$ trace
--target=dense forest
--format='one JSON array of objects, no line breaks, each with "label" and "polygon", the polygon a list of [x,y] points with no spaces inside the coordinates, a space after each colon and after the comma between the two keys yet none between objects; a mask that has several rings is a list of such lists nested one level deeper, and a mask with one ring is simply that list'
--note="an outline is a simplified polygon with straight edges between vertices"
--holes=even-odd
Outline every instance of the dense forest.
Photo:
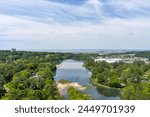
[{"label": "dense forest", "polygon": [[135,52],[135,56],[138,57],[148,58],[150,61],[150,51],[143,51],[141,52]]},{"label": "dense forest", "polygon": [[[98,54],[64,53],[39,52],[15,51],[0,51],[0,99],[7,100],[52,100],[63,99],[63,97],[59,94],[54,77],[56,70],[56,65],[60,64],[63,60],[70,59],[85,61],[84,66],[92,72],[91,82],[95,85],[101,85],[110,87],[120,89],[122,90],[122,94],[121,99],[150,99],[150,65],[142,61],[136,61],[132,63],[117,62],[113,63],[101,62],[95,62],[94,60],[98,55]],[[70,99],[92,99],[87,95],[80,92],[73,88],[69,88],[68,92],[70,96]],[[140,57],[145,57],[149,58],[150,56],[149,52],[139,52],[134,55]]]},{"label": "dense forest", "polygon": [[56,69],[56,65],[61,63],[64,60],[68,59],[81,60],[85,60],[90,57],[92,56],[96,56],[96,54],[88,54],[90,55],[84,54],[80,54],[64,53],[60,53],[40,52],[36,52],[16,51],[0,51],[0,97],[1,99],[10,100],[37,100],[58,99],[63,99],[58,92],[55,81],[54,81],[53,77],[55,74]]},{"label": "dense forest", "polygon": [[5,51],[1,51],[0,54],[0,91],[1,89],[0,94],[1,99],[12,99],[16,100],[25,99],[35,100],[42,99],[44,100],[49,99],[60,99],[62,98],[59,94],[57,90],[56,85],[53,79],[53,76],[55,72],[56,68],[56,64],[57,64],[63,59],[61,55],[59,54],[54,54],[48,53],[50,54],[45,53],[31,52],[17,52]]},{"label": "dense forest", "polygon": [[122,99],[144,99],[150,99],[150,64],[146,64],[145,62],[141,61],[136,61],[132,63],[117,62],[113,63],[108,63],[104,61],[102,62],[94,62],[94,60],[90,59],[85,62],[84,66],[92,72],[92,75],[91,80],[93,84],[98,85],[102,85],[114,88],[120,88],[122,91]]}]

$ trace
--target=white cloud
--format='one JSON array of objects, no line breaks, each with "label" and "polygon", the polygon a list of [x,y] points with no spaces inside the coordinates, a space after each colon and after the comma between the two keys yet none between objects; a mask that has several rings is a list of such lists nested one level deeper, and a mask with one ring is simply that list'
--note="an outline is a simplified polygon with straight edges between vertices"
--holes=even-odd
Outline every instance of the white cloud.
[{"label": "white cloud", "polygon": [[[149,48],[148,44],[150,36],[149,29],[150,31],[150,20],[147,16],[143,17],[133,17],[126,19],[106,17],[103,8],[104,7],[102,2],[98,0],[90,0],[84,4],[79,6],[75,5],[62,4],[53,2],[49,2],[42,0],[29,0],[25,1],[17,0],[12,0],[15,1],[11,3],[7,1],[0,1],[0,3],[5,4],[8,8],[2,9],[0,6],[0,20],[1,18],[0,25],[0,38],[1,48],[8,47],[6,48],[16,47],[25,49],[26,48],[132,48]],[[134,0],[109,0],[108,4],[112,6],[116,9],[120,9],[119,13],[120,12],[125,9],[132,10],[138,10],[143,7],[146,8],[149,6],[144,3],[149,1],[143,0],[146,2],[137,2],[133,4]],[[14,6],[14,12],[17,14],[13,14],[9,8],[12,6]],[[100,22],[95,22],[96,19]],[[19,14],[18,11],[22,11]]]},{"label": "white cloud", "polygon": [[115,10],[122,11],[139,11],[137,12],[141,11],[144,11],[146,9],[150,9],[150,0],[109,0],[108,3],[109,4],[114,7]]},{"label": "white cloud", "polygon": [[[71,25],[67,25],[69,26],[59,24],[55,25],[47,24],[39,22],[35,22],[28,20],[22,19],[20,18],[1,15],[0,19],[5,19],[0,24],[9,27],[5,32],[7,34],[6,38],[14,41],[17,39],[22,40],[22,45],[24,45],[24,48],[34,47],[37,48],[78,48],[79,45],[84,48],[84,47],[88,48],[92,47],[93,48],[115,48],[116,45],[121,48],[121,47],[128,48],[128,45],[133,44],[135,44],[133,47],[137,47],[136,46],[136,42],[139,48],[140,47],[139,43],[141,44],[144,42],[149,41],[150,34],[149,33],[150,27],[150,23],[148,19],[133,19],[129,20],[115,19],[107,19],[100,24],[91,23],[87,24],[82,23]],[[119,43],[123,43],[122,42],[124,43],[119,45]],[[8,22],[11,20],[11,23]],[[146,44],[145,47],[147,47]]]},{"label": "white cloud", "polygon": [[88,0],[87,3],[88,4],[94,6],[96,9],[100,7],[98,6],[101,6],[101,2],[98,0]]},{"label": "white cloud", "polygon": [[88,5],[94,6],[93,7],[95,10],[98,16],[101,16],[101,19],[104,15],[102,11],[102,2],[101,2],[98,0],[88,0],[87,2],[87,6]]},{"label": "white cloud", "polygon": [[18,0],[13,0],[13,2],[10,2],[9,0],[7,1],[0,1],[1,6],[0,7],[0,13],[5,14],[12,15],[16,15],[20,17],[29,18],[29,19],[39,21],[51,23],[63,23],[67,22],[68,23],[74,21],[76,21],[79,17],[80,19],[78,20],[84,19],[82,20],[94,19],[98,19],[96,15],[103,15],[101,14],[100,13],[100,4],[96,4],[96,2],[94,2],[90,5],[87,3],[78,6],[78,5],[63,4],[56,2],[41,0],[28,0],[24,1]]}]

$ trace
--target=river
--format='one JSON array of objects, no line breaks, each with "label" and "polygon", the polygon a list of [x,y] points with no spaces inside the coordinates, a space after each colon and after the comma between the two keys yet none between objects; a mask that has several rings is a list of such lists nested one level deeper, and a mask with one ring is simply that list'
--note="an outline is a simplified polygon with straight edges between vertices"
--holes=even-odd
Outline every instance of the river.
[{"label": "river", "polygon": [[[98,87],[92,85],[89,78],[91,77],[92,73],[84,67],[83,66],[83,62],[81,61],[70,60],[66,60],[64,61],[57,67],[56,74],[54,78],[57,82],[58,81],[62,79],[64,79],[72,82],[76,82],[81,85],[84,86],[89,87],[88,89],[81,91],[92,96],[92,99],[97,100],[119,100],[120,98],[120,96],[121,92],[119,90],[107,88],[102,86],[98,86]],[[65,99],[68,99],[67,94],[64,94]]]}]

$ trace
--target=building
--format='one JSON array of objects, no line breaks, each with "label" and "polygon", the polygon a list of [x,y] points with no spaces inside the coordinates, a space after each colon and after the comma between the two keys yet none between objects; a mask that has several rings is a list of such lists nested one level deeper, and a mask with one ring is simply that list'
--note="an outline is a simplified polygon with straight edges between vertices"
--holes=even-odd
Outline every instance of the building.
[{"label": "building", "polygon": [[108,63],[120,62],[123,61],[121,58],[98,58],[94,60],[96,61],[94,62],[102,61],[106,61]]},{"label": "building", "polygon": [[127,57],[121,58],[120,57],[116,58],[106,57],[107,58],[99,57],[95,59],[95,62],[104,61],[108,63],[121,62],[129,63],[133,63],[135,61],[144,61],[145,63],[149,63],[149,60],[147,58],[137,57],[129,57],[125,58]]},{"label": "building", "polygon": [[11,51],[12,52],[16,52],[16,48],[12,48]]}]

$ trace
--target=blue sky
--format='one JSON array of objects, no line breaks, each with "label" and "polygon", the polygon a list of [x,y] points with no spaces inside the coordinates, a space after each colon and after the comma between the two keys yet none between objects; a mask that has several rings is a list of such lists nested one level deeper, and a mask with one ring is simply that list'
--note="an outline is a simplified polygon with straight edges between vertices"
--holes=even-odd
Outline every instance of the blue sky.
[{"label": "blue sky", "polygon": [[14,48],[21,49],[150,49],[150,0],[1,0],[0,3],[0,49],[9,49]]}]

